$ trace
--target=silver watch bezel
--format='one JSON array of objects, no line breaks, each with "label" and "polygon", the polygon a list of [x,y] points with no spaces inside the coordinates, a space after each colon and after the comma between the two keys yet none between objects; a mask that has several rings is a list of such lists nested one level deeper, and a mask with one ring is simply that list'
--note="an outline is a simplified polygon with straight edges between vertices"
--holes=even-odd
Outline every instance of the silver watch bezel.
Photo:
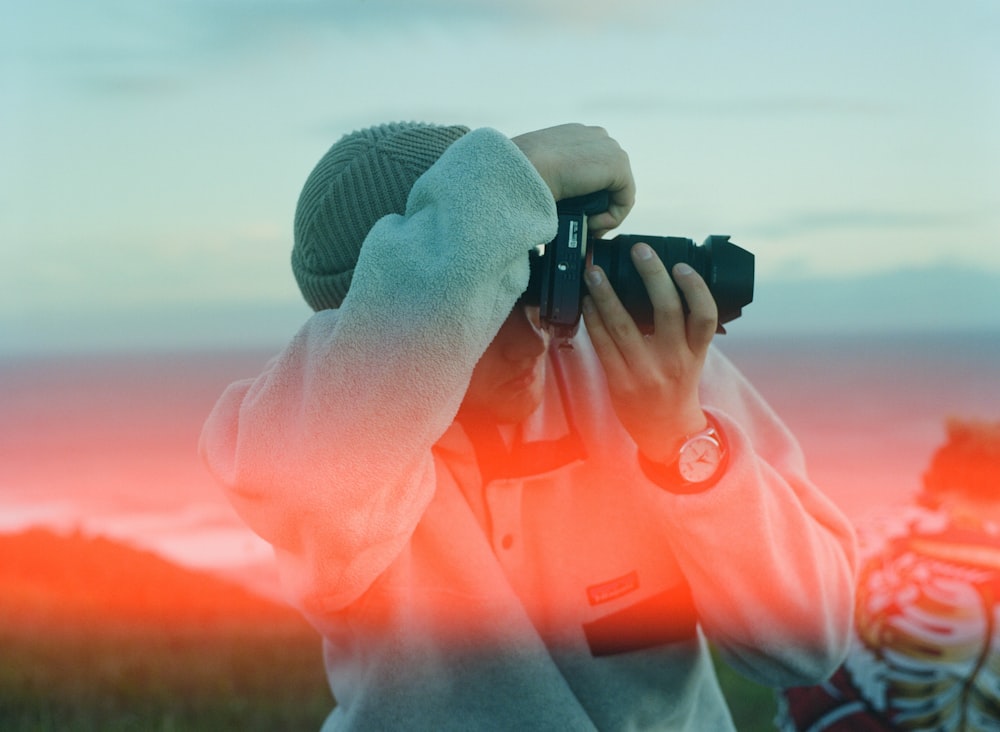
[{"label": "silver watch bezel", "polygon": [[[679,477],[687,484],[697,484],[709,481],[716,475],[724,460],[724,449],[720,435],[714,425],[709,424],[705,429],[688,437],[679,449],[676,466]],[[711,447],[710,452],[696,452],[700,443],[704,443]],[[705,471],[691,472],[698,469],[703,461],[711,467]],[[710,460],[704,461],[704,455],[711,455]]]}]

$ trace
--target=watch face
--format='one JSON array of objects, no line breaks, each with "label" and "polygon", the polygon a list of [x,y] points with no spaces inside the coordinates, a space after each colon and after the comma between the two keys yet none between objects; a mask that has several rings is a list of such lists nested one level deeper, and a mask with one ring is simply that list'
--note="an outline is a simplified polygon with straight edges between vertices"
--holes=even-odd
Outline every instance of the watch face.
[{"label": "watch face", "polygon": [[678,467],[681,477],[686,481],[692,483],[699,483],[709,480],[715,473],[721,463],[722,451],[718,441],[707,435],[692,438],[683,448],[679,458]]}]

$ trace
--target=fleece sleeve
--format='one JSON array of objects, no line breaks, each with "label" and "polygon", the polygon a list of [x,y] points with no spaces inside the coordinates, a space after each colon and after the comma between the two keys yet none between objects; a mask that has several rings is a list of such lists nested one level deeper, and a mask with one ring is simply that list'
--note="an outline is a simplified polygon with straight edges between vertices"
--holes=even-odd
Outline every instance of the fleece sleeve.
[{"label": "fleece sleeve", "polygon": [[356,600],[403,549],[433,495],[435,479],[431,448],[454,419],[475,364],[528,283],[528,251],[555,236],[556,214],[552,194],[530,163],[510,140],[489,128],[463,136],[414,184],[404,216],[386,216],[375,225],[364,243],[349,292],[340,309],[315,313],[258,379],[233,384],[221,398],[203,428],[200,453],[244,521],[275,548],[291,593],[311,609],[330,613]]},{"label": "fleece sleeve", "polygon": [[846,653],[853,608],[856,555],[855,535],[846,517],[807,478],[805,462],[797,442],[758,393],[726,358],[713,349],[703,375],[703,402],[721,424],[728,444],[729,461],[726,473],[714,487],[695,495],[667,495],[670,541],[692,589],[703,629],[729,663],[741,672],[767,685],[782,686],[817,682],[831,674]]}]

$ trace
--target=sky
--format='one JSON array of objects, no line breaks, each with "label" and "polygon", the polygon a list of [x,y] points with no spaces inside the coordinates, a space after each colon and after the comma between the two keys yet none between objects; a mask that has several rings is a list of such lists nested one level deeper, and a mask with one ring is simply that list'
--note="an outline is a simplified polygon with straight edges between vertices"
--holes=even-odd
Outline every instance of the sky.
[{"label": "sky", "polygon": [[400,119],[494,127],[509,135],[569,121],[603,125],[629,152],[638,182],[637,206],[621,232],[692,237],[725,234],[756,253],[758,294],[772,282],[851,281],[905,270],[970,272],[1000,284],[1000,5],[995,0],[794,2],[790,0],[619,0],[605,5],[557,0],[119,0],[4,0],[0,34],[0,352],[119,346],[127,343],[236,344],[288,334],[308,315],[290,274],[291,223],[299,190],[314,163],[339,136],[368,124]]}]

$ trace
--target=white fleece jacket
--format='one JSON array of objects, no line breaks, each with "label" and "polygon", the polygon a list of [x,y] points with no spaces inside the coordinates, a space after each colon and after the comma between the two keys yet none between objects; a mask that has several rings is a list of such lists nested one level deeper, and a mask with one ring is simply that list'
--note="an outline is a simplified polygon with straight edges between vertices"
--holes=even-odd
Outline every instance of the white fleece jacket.
[{"label": "white fleece jacket", "polygon": [[676,496],[651,483],[638,468],[635,445],[614,416],[600,365],[584,331],[551,358],[544,403],[522,428],[519,439],[543,456],[527,474],[484,478],[470,434],[455,418],[473,369],[528,281],[528,250],[555,236],[554,199],[529,162],[506,137],[486,128],[460,138],[414,186],[405,215],[385,217],[370,231],[343,307],[315,314],[258,378],[230,385],[205,424],[200,446],[205,461],[249,526],[273,545],[290,598],[323,635],[328,676],[338,704],[323,729],[418,730],[725,730],[733,728],[706,651],[710,640],[733,666],[764,684],[782,685],[811,683],[829,674],[844,656],[853,602],[854,544],[849,523],[807,479],[801,451],[788,431],[732,364],[713,348],[703,371],[702,400],[724,429],[730,458],[726,473],[710,491]]}]

